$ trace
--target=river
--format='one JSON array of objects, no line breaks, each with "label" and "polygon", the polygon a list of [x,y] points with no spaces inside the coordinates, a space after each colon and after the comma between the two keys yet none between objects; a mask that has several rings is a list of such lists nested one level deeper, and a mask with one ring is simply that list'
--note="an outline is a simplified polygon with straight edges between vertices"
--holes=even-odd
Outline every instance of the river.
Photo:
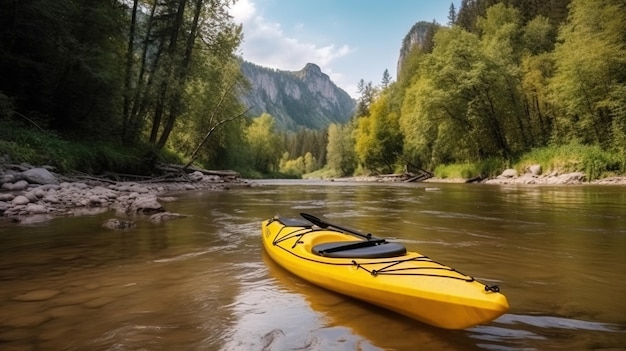
[{"label": "river", "polygon": [[[264,181],[253,187],[177,194],[179,201],[164,204],[168,211],[192,215],[158,225],[140,220],[132,231],[109,231],[99,226],[114,213],[62,218],[39,224],[0,226],[0,350],[547,350],[626,350],[626,186],[502,186],[469,184],[391,184],[300,181]],[[260,241],[260,221],[273,216],[297,217],[299,212],[307,212],[332,222],[402,242],[409,250],[417,251],[491,285],[496,283],[508,299],[511,311],[489,324],[458,331],[436,329],[393,313],[310,285],[275,265],[264,253]]]}]

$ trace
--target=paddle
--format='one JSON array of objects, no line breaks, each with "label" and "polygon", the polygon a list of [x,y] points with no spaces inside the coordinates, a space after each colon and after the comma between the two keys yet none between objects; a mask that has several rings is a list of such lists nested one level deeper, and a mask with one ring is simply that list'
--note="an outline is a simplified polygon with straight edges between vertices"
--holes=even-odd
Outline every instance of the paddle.
[{"label": "paddle", "polygon": [[364,238],[368,240],[377,239],[375,240],[380,240],[380,239],[373,237],[371,233],[365,234],[358,231],[337,225],[326,222],[310,214],[304,213],[300,213],[301,216],[310,222],[322,228],[332,227],[340,230],[344,232],[356,235]]}]

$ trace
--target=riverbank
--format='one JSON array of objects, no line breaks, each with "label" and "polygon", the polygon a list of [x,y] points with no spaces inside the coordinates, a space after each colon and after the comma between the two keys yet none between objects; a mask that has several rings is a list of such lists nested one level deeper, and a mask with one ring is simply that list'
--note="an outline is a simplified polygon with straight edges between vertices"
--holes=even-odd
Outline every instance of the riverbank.
[{"label": "riverbank", "polygon": [[117,218],[102,224],[113,229],[122,229],[133,226],[132,219],[141,216],[155,222],[177,218],[185,216],[167,212],[162,203],[176,200],[169,193],[198,190],[226,190],[233,186],[245,186],[249,184],[238,177],[213,175],[197,171],[184,175],[184,180],[168,181],[157,181],[157,179],[149,179],[141,181],[116,181],[104,178],[98,178],[86,175],[68,176],[56,174],[45,167],[34,167],[29,165],[1,164],[0,169],[0,222],[19,223],[25,224],[47,220],[56,217],[98,213],[114,209]]},{"label": "riverbank", "polygon": [[[520,175],[513,169],[507,169],[495,178],[444,178],[434,177],[421,181],[424,183],[477,183],[501,185],[510,185],[514,184],[523,185],[582,185],[586,184],[605,185],[626,185],[626,176],[615,176],[589,181],[587,181],[585,174],[581,172],[560,173],[554,172],[543,174],[536,170],[534,172],[530,170],[525,173]],[[358,176],[332,179],[332,181],[342,182],[401,182],[412,178],[410,174],[397,174],[395,175],[371,176]]]}]

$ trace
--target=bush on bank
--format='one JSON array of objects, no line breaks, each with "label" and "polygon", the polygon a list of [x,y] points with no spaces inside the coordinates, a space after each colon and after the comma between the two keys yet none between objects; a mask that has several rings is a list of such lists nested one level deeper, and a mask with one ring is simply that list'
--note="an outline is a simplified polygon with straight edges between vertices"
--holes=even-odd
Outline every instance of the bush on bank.
[{"label": "bush on bank", "polygon": [[435,168],[434,175],[439,178],[462,178],[467,179],[480,176],[492,178],[500,174],[504,169],[511,168],[516,169],[519,174],[523,174],[532,165],[541,165],[543,174],[558,173],[583,172],[588,180],[595,180],[611,176],[622,175],[626,173],[626,155],[620,153],[604,150],[598,146],[592,146],[573,143],[567,145],[557,146],[551,146],[534,149],[520,157],[515,163],[511,164],[501,159],[490,159],[477,163],[469,163],[442,165]]},{"label": "bush on bank", "polygon": [[[55,167],[57,172],[64,173],[76,171],[92,174],[100,174],[107,171],[128,174],[151,174],[150,148],[146,147],[130,148],[119,145],[89,141],[73,141],[65,140],[52,132],[19,127],[7,122],[0,122],[0,156],[7,155],[12,163],[26,163],[34,165],[49,165]],[[179,161],[179,156],[164,151],[159,158],[172,162]]]}]

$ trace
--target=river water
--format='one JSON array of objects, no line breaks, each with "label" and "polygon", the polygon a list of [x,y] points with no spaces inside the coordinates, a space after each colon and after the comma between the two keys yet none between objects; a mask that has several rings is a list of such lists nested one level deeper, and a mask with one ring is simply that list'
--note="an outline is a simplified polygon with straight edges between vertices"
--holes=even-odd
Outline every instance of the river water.
[{"label": "river water", "polygon": [[[266,181],[255,187],[177,194],[179,201],[165,204],[167,210],[192,216],[157,225],[140,220],[135,230],[123,232],[104,230],[99,225],[114,213],[57,219],[41,224],[0,226],[0,350],[531,350],[626,350],[626,186],[507,186],[452,184],[385,184],[290,181]],[[310,285],[275,265],[264,253],[260,241],[260,222],[278,213],[285,217],[297,217],[299,212],[307,212],[332,222],[402,242],[409,250],[417,251],[491,285],[496,283],[509,300],[510,311],[490,324],[459,331],[436,329],[393,313]]]}]

